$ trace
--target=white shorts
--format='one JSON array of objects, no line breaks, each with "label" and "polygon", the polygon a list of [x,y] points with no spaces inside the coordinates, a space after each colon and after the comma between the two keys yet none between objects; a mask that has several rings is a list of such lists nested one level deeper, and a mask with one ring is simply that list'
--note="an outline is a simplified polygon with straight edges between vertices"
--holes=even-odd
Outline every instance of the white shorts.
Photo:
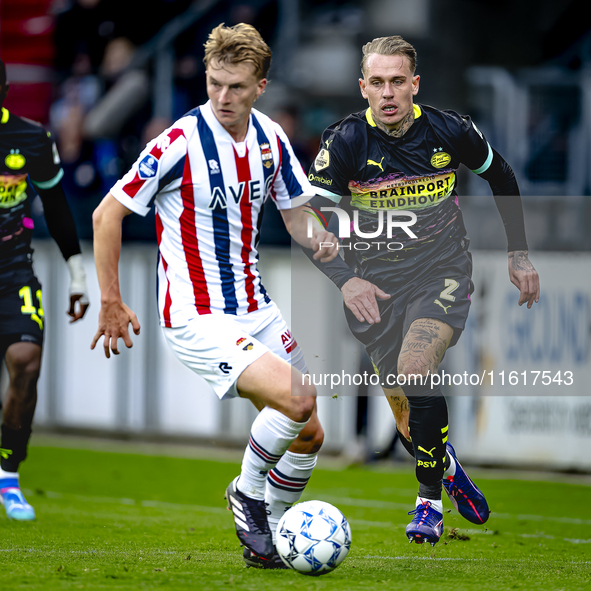
[{"label": "white shorts", "polygon": [[293,338],[276,304],[272,302],[259,310],[240,316],[225,314],[209,314],[200,316],[189,322],[185,327],[162,328],[168,343],[179,360],[209,383],[219,398],[224,399],[238,396],[236,382],[243,370],[265,353],[271,351],[305,374],[307,370],[302,350]]}]

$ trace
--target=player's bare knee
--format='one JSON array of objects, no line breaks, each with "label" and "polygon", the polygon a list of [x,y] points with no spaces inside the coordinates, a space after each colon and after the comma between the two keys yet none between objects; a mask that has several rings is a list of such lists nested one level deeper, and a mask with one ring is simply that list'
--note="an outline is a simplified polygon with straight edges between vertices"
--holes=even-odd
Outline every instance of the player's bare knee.
[{"label": "player's bare knee", "polygon": [[321,449],[324,439],[324,431],[318,420],[311,420],[300,433],[294,442],[292,451],[302,454],[312,454],[316,453]]},{"label": "player's bare knee", "polygon": [[305,422],[309,420],[315,407],[315,397],[309,396],[296,396],[292,395],[290,400],[286,415],[292,420],[296,422]]},{"label": "player's bare knee", "polygon": [[317,429],[315,429],[313,436],[308,443],[308,447],[305,453],[313,454],[318,452],[321,448],[323,444],[324,440],[324,431],[322,427],[318,425]]},{"label": "player's bare knee", "polygon": [[304,379],[305,380],[292,380],[291,387],[291,397],[316,397],[316,389],[314,385],[309,381]]},{"label": "player's bare knee", "polygon": [[299,422],[308,421],[312,415],[315,405],[316,400],[314,396],[302,396],[298,397],[299,401],[298,410],[300,414],[300,418]]}]

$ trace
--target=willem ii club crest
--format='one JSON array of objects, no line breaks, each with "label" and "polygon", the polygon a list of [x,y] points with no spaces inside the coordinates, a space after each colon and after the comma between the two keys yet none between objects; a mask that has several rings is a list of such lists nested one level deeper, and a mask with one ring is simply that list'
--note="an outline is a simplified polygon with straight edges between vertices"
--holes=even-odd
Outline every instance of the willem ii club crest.
[{"label": "willem ii club crest", "polygon": [[273,164],[273,157],[271,149],[269,143],[264,143],[260,145],[262,164],[267,168],[270,168]]}]

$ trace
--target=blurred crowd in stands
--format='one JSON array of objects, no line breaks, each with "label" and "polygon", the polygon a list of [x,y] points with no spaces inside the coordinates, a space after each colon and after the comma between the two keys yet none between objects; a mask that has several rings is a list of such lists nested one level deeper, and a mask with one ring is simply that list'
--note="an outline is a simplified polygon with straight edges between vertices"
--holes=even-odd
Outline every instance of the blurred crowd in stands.
[{"label": "blurred crowd in stands", "polygon": [[[357,89],[359,47],[372,35],[389,34],[402,25],[397,16],[417,16],[422,32],[408,33],[420,56],[421,102],[470,114],[484,127],[494,112],[489,88],[473,96],[466,84],[465,69],[474,64],[506,67],[507,72],[544,64],[568,75],[591,68],[591,33],[585,19],[574,18],[582,13],[585,0],[567,0],[559,6],[551,0],[504,0],[497,6],[485,1],[449,0],[445,2],[402,0],[301,0],[294,2],[283,0],[1,0],[0,5],[0,56],[6,64],[11,88],[5,106],[17,114],[43,123],[55,136],[65,172],[64,185],[83,239],[92,238],[91,214],[102,197],[135,160],[145,144],[186,112],[207,100],[202,53],[207,34],[221,21],[229,25],[247,21],[259,29],[274,51],[270,89],[281,87],[281,75],[290,72],[279,99],[261,108],[284,127],[305,170],[315,156],[323,127],[364,106]],[[556,194],[590,195],[590,184],[569,184],[573,166],[568,159],[584,153],[573,139],[585,118],[582,107],[585,94],[576,87],[548,86],[543,78],[532,93],[527,154],[511,161],[519,178],[529,181],[529,194],[548,194],[542,182],[558,187]],[[175,38],[171,116],[155,116],[156,67],[152,58],[137,65],[138,56],[169,25],[187,20],[188,11],[203,9],[201,16]],[[591,205],[571,206],[577,218],[586,221],[576,233],[570,228],[561,234],[554,210],[567,211],[561,204],[547,201],[539,222],[540,230],[531,232],[533,246],[558,249],[591,244],[583,227],[591,217]],[[273,205],[264,208],[262,244],[287,245],[290,240]],[[155,236],[153,213],[144,218],[129,215],[124,224],[124,240],[153,240]],[[496,228],[472,246],[504,248],[496,239]],[[283,67],[282,56],[297,54],[297,42],[309,44],[290,68]],[[44,219],[37,199],[36,232],[44,236]],[[482,206],[493,207],[492,201],[473,200],[482,219]],[[120,89],[117,108],[105,104]],[[467,198],[463,204],[466,214],[473,203]],[[461,185],[466,192],[465,171],[461,170]],[[335,92],[336,79],[347,89]],[[471,194],[479,196],[478,187],[470,186]],[[495,141],[496,128],[486,133]],[[497,35],[502,26],[506,35]]]},{"label": "blurred crowd in stands", "polygon": [[[51,132],[56,140],[64,171],[63,185],[75,215],[81,238],[92,239],[92,211],[120,176],[129,169],[146,143],[191,109],[207,100],[202,56],[204,43],[210,30],[222,21],[230,25],[240,22],[251,22],[270,40],[274,38],[277,19],[277,4],[272,0],[249,0],[242,2],[217,2],[214,11],[178,37],[175,44],[173,112],[171,118],[153,117],[152,90],[140,83],[135,92],[130,100],[130,112],[121,121],[105,122],[98,113],[101,102],[110,90],[125,77],[136,50],[155,36],[165,24],[185,12],[193,0],[4,0],[0,5],[1,32],[0,50],[9,72],[16,72],[17,83],[11,81],[11,90],[5,106],[17,114],[39,121]],[[124,240],[151,240],[155,238],[153,212],[145,218],[130,216],[125,223]],[[263,242],[283,245],[289,242],[278,217],[270,211],[264,220],[269,227]],[[296,146],[302,145],[295,134],[298,128],[296,107],[290,107],[274,114],[294,140]],[[39,237],[45,235],[45,224],[37,203],[36,223]],[[303,166],[309,167],[310,155],[298,148]],[[30,83],[26,72],[43,81]],[[30,39],[37,41],[38,47],[32,53]],[[30,66],[39,68],[33,74]]]}]

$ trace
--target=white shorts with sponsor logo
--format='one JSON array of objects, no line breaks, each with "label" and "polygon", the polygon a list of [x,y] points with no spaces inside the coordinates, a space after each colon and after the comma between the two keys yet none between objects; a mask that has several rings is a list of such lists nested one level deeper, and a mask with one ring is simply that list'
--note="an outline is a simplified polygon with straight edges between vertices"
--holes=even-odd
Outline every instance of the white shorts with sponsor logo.
[{"label": "white shorts with sponsor logo", "polygon": [[168,343],[179,360],[209,383],[219,398],[224,399],[238,396],[236,381],[245,368],[268,351],[273,352],[303,373],[307,370],[302,350],[293,338],[275,303],[272,302],[260,309],[244,315],[238,316],[227,314],[210,314],[199,316],[182,327],[162,328]]}]

